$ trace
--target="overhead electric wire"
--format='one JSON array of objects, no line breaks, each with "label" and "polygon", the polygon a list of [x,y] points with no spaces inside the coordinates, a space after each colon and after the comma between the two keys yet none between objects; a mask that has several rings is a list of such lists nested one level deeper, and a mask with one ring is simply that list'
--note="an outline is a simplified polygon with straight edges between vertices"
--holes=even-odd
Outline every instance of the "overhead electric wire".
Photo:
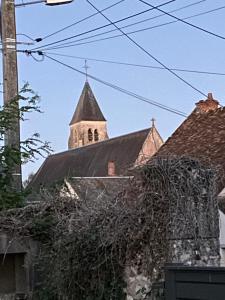
[{"label": "overhead electric wire", "polygon": [[45,56],[45,57],[64,66],[68,68],[92,79],[100,83],[112,88],[125,94],[135,98],[141,101],[152,105],[167,111],[183,117],[187,117],[187,115],[183,112],[179,110],[175,109],[172,108],[155,101],[139,95],[137,94],[122,88],[116,85],[110,83],[101,79],[90,74],[86,74],[86,73],[69,65],[50,56],[44,53],[41,54]]},{"label": "overhead electric wire", "polygon": [[[76,25],[82,23],[82,22],[87,20],[97,15],[98,15],[97,11],[96,13],[90,15],[73,23],[62,28],[52,33],[47,35],[42,38],[34,39],[29,36],[25,34],[16,34],[18,35],[22,35],[30,39],[30,40],[39,42],[44,40],[63,31]],[[105,11],[118,5],[127,0],[121,0],[103,9],[102,11]]]},{"label": "overhead electric wire", "polygon": [[[64,57],[73,58],[81,60],[86,60],[90,61],[106,63],[118,65],[123,65],[127,66],[145,68],[156,69],[165,70],[165,68],[157,66],[146,65],[130,63],[126,62],[117,61],[100,59],[92,58],[88,57],[84,57],[69,55],[59,53],[49,52],[43,52],[50,55],[52,55]],[[194,70],[177,68],[171,68],[171,70],[180,72],[184,72],[201,74],[210,75],[214,75],[225,76],[225,73],[219,72],[202,71],[198,70]]]},{"label": "overhead electric wire", "polygon": [[28,35],[23,33],[18,33],[15,35],[19,36],[23,36],[34,42],[35,42],[37,41]]},{"label": "overhead electric wire", "polygon": [[215,33],[203,28],[188,22],[169,13],[155,6],[154,6],[147,2],[143,0],[138,0],[138,1],[147,5],[151,7],[152,8],[154,8],[159,11],[165,14],[166,15],[171,17],[181,22],[194,28],[199,30],[216,37],[221,39],[225,40],[225,37]]},{"label": "overhead electric wire", "polygon": [[128,35],[106,16],[101,12],[99,10],[99,9],[88,0],[85,0],[97,11],[99,11],[99,12],[107,21],[113,25],[126,37],[141,50],[151,58],[154,60],[163,67],[169,71],[169,72],[191,88],[199,93],[204,96],[207,97],[205,93],[202,92],[202,91],[195,87],[190,83],[177,74],[163,63],[157,58],[148,51],[133,39]]},{"label": "overhead electric wire", "polygon": [[[33,50],[35,50],[60,43],[66,41],[83,35],[111,26],[113,24],[108,24],[108,23],[106,24],[93,29],[91,29],[87,31],[83,32],[79,34],[74,35],[60,40],[50,43],[34,48],[30,49]],[[135,14],[131,15],[128,16],[121,19],[115,21],[114,23],[118,23],[129,19],[140,15],[155,9],[151,8],[146,10],[145,10]],[[160,7],[171,3],[177,0],[171,0],[166,2],[165,2],[157,6],[158,7]],[[102,13],[99,9],[99,14]]]},{"label": "overhead electric wire", "polygon": [[[78,43],[81,41],[87,40],[97,36],[105,35],[106,34],[117,30],[113,29],[113,30],[108,31],[90,36],[79,39],[74,41],[61,44],[57,46],[46,48],[43,50],[51,50],[62,49],[76,46],[88,44],[111,39],[121,37],[123,36],[123,34],[119,34],[99,39],[92,40],[90,41]],[[126,33],[129,35],[137,33],[146,31],[164,26],[173,24],[178,22],[180,21],[175,20],[163,23],[148,27],[132,31]],[[189,16],[182,19],[183,20],[184,20],[200,16],[214,12],[223,9],[225,9],[225,5],[217,8],[206,11]],[[135,23],[133,23],[119,28],[123,29],[129,26],[135,25]]]},{"label": "overhead electric wire", "polygon": [[[99,14],[99,13],[96,12],[96,13],[90,15],[73,23],[62,28],[54,32],[43,37],[42,40],[44,40],[63,31],[76,25],[82,23],[82,22],[87,20]],[[126,0],[121,0],[103,9],[102,12],[112,8],[125,1]]]},{"label": "overhead electric wire", "polygon": [[[93,38],[94,37],[106,34],[116,30],[112,30],[105,32],[94,35],[87,37],[63,44],[61,44],[58,46],[47,48],[45,48],[45,50],[62,49],[75,46],[83,45],[96,42],[102,41],[119,37],[123,36],[123,34],[120,34],[107,37],[103,38],[80,43],[77,43],[77,42]],[[174,21],[171,21],[159,24],[149,27],[148,27],[126,33],[129,35],[149,30],[167,25],[173,24],[179,21],[176,21],[178,20]],[[182,19],[183,20],[184,20],[200,16],[213,12],[220,10],[225,8],[225,6],[222,6],[217,8],[200,13],[189,16]],[[121,27],[121,29],[128,27],[128,24],[127,26]],[[131,25],[135,25],[135,23],[133,24],[129,24]],[[76,42],[75,43],[75,44],[72,43]]]},{"label": "overhead electric wire", "polygon": [[[82,38],[74,41],[63,43],[58,46],[47,48],[48,50],[51,49],[59,49],[56,47],[60,47],[60,48],[65,45],[67,45],[65,46],[75,43],[73,42],[77,42],[89,39],[95,37],[100,36],[113,32],[117,31],[117,29],[113,29],[101,33],[97,33],[97,34]],[[126,25],[122,27],[119,27],[122,29],[126,28],[143,23],[163,16],[166,14],[160,14],[149,18]],[[170,13],[179,11],[195,5],[197,5],[201,3],[207,1],[205,0],[200,0],[202,1],[197,1],[193,3],[189,4],[173,10],[169,11]],[[169,24],[174,23],[179,21],[172,21],[171,23],[169,22],[165,23],[166,25]],[[224,9],[225,7],[225,6],[223,7]],[[215,10],[214,8],[213,12]],[[220,7],[219,9],[221,9]],[[217,8],[216,10],[218,10]],[[129,32],[128,34],[130,34]],[[115,37],[117,37],[116,35]]]}]

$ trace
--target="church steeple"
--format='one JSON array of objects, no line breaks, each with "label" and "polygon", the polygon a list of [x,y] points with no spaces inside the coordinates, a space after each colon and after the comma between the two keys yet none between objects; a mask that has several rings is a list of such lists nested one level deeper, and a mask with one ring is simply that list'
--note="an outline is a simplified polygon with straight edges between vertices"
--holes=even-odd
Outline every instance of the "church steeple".
[{"label": "church steeple", "polygon": [[81,95],[79,100],[74,114],[70,123],[70,125],[82,121],[106,121],[101,111],[93,93],[90,86],[88,82],[86,81]]},{"label": "church steeple", "polygon": [[69,149],[71,149],[90,144],[107,139],[108,138],[106,124],[106,120],[103,115],[101,111],[94,95],[88,82],[86,81],[75,111],[70,124],[70,135],[68,145]]}]

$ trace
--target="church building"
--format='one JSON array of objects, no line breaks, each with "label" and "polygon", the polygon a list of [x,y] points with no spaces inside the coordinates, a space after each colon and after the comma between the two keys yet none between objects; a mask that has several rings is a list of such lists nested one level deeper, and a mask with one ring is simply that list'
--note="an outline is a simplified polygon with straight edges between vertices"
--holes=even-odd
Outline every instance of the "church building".
[{"label": "church building", "polygon": [[117,137],[109,138],[107,131],[107,122],[99,106],[88,81],[86,81],[74,113],[70,123],[70,133],[68,143],[68,150],[48,156],[32,180],[30,186],[37,189],[40,185],[48,186],[61,181],[67,178],[108,177],[121,177],[127,174],[129,170],[146,162],[151,156],[155,154],[163,143],[163,141],[155,126],[154,118],[152,121],[152,126],[149,128]]},{"label": "church building", "polygon": [[87,80],[86,81],[81,95],[75,111],[70,124],[70,135],[68,143],[68,148],[71,149],[77,148],[82,146],[91,144],[108,139],[107,129],[106,124],[106,120],[103,115],[100,109],[93,93]]}]

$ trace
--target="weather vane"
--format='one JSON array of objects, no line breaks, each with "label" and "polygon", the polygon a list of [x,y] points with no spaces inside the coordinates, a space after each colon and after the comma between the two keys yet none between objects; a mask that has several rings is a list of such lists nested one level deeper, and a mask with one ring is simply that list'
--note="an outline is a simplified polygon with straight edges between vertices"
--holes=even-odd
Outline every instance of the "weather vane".
[{"label": "weather vane", "polygon": [[87,60],[85,60],[85,64],[83,68],[85,69],[86,78],[86,82],[88,82],[88,69],[90,68],[87,64]]}]

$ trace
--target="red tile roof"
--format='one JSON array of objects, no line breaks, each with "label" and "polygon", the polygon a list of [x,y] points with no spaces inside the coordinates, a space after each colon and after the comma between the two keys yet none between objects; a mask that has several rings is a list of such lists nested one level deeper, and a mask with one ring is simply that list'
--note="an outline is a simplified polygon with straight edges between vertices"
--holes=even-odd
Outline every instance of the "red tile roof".
[{"label": "red tile roof", "polygon": [[[225,107],[221,107],[218,101],[213,99],[212,94],[208,94],[208,99],[199,101],[196,105],[195,109],[191,114],[178,128],[159,150],[156,154],[156,156],[172,155],[184,156],[188,156],[199,159],[205,162],[207,161],[215,167],[221,169],[225,174]],[[220,191],[225,185],[225,178],[219,184]]]}]

